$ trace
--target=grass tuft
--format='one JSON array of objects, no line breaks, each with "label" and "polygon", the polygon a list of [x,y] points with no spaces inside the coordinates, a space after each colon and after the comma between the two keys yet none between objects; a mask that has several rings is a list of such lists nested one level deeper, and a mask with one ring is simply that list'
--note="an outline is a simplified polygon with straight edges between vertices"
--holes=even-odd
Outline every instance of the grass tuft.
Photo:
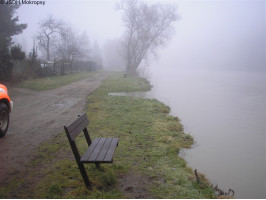
[{"label": "grass tuft", "polygon": [[61,187],[58,183],[52,183],[48,188],[47,194],[45,198],[51,199],[55,198],[59,198],[63,192],[62,188]]}]

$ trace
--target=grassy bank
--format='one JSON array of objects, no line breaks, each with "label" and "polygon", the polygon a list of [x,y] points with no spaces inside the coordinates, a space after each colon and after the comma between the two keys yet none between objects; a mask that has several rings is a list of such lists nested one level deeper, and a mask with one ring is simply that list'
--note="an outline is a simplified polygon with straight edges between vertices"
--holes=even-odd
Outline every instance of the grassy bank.
[{"label": "grassy bank", "polygon": [[[120,179],[131,175],[133,176],[129,181],[134,182],[134,177],[144,177],[149,182],[147,190],[149,194],[148,198],[214,198],[214,193],[202,176],[198,182],[194,174],[190,168],[186,167],[185,161],[177,156],[180,148],[190,147],[193,142],[191,136],[184,134],[182,125],[179,122],[178,118],[168,115],[170,108],[155,100],[140,99],[129,97],[109,96],[107,92],[138,91],[150,90],[150,86],[144,79],[136,78],[123,78],[120,73],[111,75],[92,95],[88,96],[88,104],[87,113],[90,123],[88,129],[92,138],[97,137],[119,137],[119,144],[114,156],[114,163],[110,164],[102,165],[103,172],[97,171],[94,165],[86,165],[87,170],[90,180],[94,186],[92,191],[86,189],[84,185],[64,132],[60,134],[49,142],[41,145],[36,153],[35,159],[29,164],[25,172],[9,180],[8,184],[0,188],[0,198],[127,198],[126,194],[121,189],[119,185]],[[78,146],[85,152],[86,146],[85,137],[81,134],[77,141]]]},{"label": "grassy bank", "polygon": [[63,76],[55,76],[42,78],[36,79],[31,79],[20,82],[16,84],[16,86],[21,87],[27,88],[39,91],[42,91],[52,89],[63,86],[69,84],[73,82],[79,81],[79,80],[91,77],[97,73],[100,73],[98,72],[78,72],[80,73],[67,74]]}]

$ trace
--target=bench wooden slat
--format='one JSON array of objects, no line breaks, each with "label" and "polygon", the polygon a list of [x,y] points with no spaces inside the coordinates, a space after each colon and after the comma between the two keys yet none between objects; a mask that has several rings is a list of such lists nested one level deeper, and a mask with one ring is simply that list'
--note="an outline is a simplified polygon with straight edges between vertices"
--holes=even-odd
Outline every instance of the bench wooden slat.
[{"label": "bench wooden slat", "polygon": [[95,160],[96,162],[100,162],[104,161],[104,159],[109,148],[111,144],[112,140],[112,138],[106,138],[106,139],[105,143],[100,152]]},{"label": "bench wooden slat", "polygon": [[112,162],[112,158],[116,147],[118,144],[118,138],[113,138],[112,142],[104,159],[105,162]]},{"label": "bench wooden slat", "polygon": [[95,161],[101,150],[104,144],[105,144],[106,138],[100,138],[100,140],[97,145],[93,152],[89,158],[88,161],[91,162],[95,162]]},{"label": "bench wooden slat", "polygon": [[82,131],[83,130],[86,128],[89,123],[88,119],[85,119],[82,123],[77,126],[73,131],[69,133],[72,140],[74,140]]},{"label": "bench wooden slat", "polygon": [[82,157],[81,157],[80,161],[85,163],[87,162],[89,157],[90,157],[94,150],[100,140],[100,138],[95,138],[88,149],[86,151]]},{"label": "bench wooden slat", "polygon": [[70,132],[71,132],[79,125],[85,120],[87,119],[87,115],[88,114],[84,113],[83,114],[79,116],[76,120],[67,126],[66,126],[70,134]]}]

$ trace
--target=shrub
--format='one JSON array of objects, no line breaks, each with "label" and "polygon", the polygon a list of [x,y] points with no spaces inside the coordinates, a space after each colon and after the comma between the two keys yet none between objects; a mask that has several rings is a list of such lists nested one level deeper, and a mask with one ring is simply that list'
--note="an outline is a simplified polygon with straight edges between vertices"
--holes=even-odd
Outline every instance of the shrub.
[{"label": "shrub", "polygon": [[19,60],[20,61],[25,59],[25,52],[23,52],[20,45],[15,46],[11,47],[11,55],[12,59],[17,60]]}]

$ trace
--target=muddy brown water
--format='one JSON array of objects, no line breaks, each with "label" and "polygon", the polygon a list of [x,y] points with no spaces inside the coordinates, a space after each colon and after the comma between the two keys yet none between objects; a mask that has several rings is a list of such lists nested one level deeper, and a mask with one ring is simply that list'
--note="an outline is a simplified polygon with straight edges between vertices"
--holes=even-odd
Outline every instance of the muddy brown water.
[{"label": "muddy brown water", "polygon": [[186,132],[194,137],[195,143],[191,149],[183,149],[180,154],[192,168],[204,173],[213,185],[218,184],[219,188],[227,192],[230,188],[234,190],[236,198],[266,198],[266,130],[265,126],[266,118],[266,78],[264,73],[251,72],[194,70],[194,71],[174,69],[160,70],[152,72],[150,79],[153,88],[150,92],[116,93],[110,95],[115,95],[130,96],[142,98],[155,98],[169,106],[171,110],[170,114],[177,116],[180,118]]},{"label": "muddy brown water", "polygon": [[174,70],[169,73],[160,72],[159,74],[154,73],[152,79],[154,87],[151,93],[155,97],[169,105],[171,109],[171,114],[178,116],[181,120],[185,127],[187,132],[191,134],[194,138],[196,143],[191,149],[182,151],[181,154],[192,168],[197,169],[207,175],[207,177],[215,186],[217,183],[220,188],[226,191],[230,188],[235,189],[235,198],[266,198],[266,142],[265,138],[266,132],[265,125],[266,119],[265,115],[266,111],[266,94],[265,73],[232,71],[209,71],[200,70],[191,71],[187,70],[181,71]]}]

